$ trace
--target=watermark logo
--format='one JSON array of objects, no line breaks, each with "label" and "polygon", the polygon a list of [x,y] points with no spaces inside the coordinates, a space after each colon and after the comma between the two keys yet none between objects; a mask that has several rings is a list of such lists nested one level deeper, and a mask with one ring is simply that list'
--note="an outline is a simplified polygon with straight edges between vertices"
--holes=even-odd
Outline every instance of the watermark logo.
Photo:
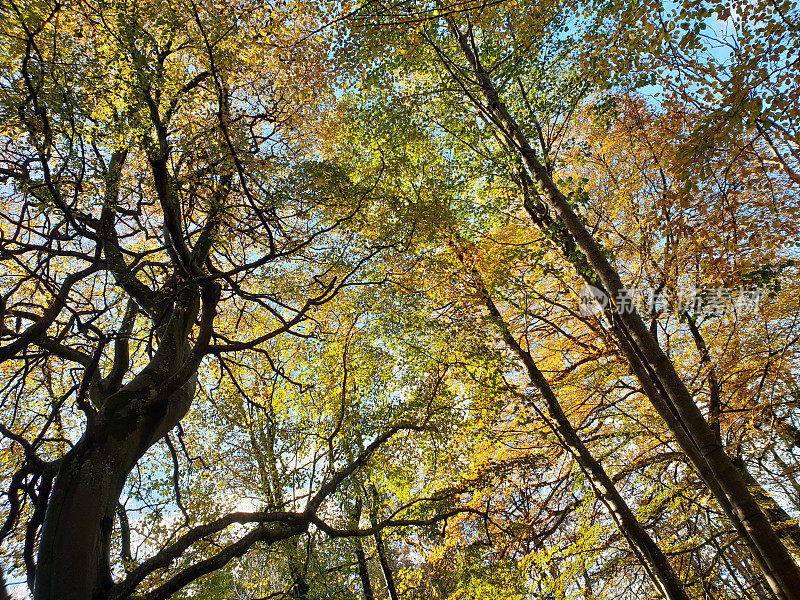
[{"label": "watermark logo", "polygon": [[753,314],[764,294],[764,290],[740,287],[736,289],[723,287],[697,288],[685,288],[675,293],[659,291],[648,288],[626,288],[619,291],[612,300],[604,291],[594,286],[584,285],[579,292],[579,311],[581,315],[592,316],[601,314],[610,308],[616,313],[630,313],[637,309],[649,312],[665,312],[714,315],[722,314],[727,310],[733,309],[739,314]]},{"label": "watermark logo", "polygon": [[609,299],[605,292],[594,286],[586,284],[579,290],[579,312],[583,315],[589,316],[602,314],[609,306]]}]

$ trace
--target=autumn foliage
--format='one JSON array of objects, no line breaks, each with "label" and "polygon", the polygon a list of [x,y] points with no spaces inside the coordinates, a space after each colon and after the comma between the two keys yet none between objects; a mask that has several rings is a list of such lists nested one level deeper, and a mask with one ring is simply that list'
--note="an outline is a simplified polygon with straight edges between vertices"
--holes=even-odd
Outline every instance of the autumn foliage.
[{"label": "autumn foliage", "polygon": [[54,600],[325,598],[352,599],[780,599],[800,599],[800,291],[798,241],[800,234],[800,8],[792,1],[713,2],[583,1],[398,2],[3,0],[0,4],[0,422],[0,597]]}]

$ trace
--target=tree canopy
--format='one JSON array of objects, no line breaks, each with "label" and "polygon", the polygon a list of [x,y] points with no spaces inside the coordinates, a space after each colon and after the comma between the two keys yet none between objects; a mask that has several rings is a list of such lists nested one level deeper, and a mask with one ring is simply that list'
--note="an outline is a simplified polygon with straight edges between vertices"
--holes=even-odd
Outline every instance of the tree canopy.
[{"label": "tree canopy", "polygon": [[38,600],[475,599],[556,600],[800,600],[800,202],[800,8],[795,2],[486,0],[377,2],[206,0],[4,0],[0,1],[0,575],[0,596]]}]

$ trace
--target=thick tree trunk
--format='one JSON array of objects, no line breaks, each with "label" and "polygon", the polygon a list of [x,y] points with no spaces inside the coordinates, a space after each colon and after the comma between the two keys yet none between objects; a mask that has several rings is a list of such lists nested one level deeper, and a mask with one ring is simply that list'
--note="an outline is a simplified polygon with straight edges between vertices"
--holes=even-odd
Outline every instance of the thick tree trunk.
[{"label": "thick tree trunk", "polygon": [[751,492],[769,519],[779,537],[798,565],[800,565],[800,528],[797,521],[788,514],[750,473],[743,462],[737,458],[733,460]]},{"label": "thick tree trunk", "polygon": [[116,506],[128,473],[127,466],[133,453],[129,443],[104,444],[85,443],[76,446],[77,452],[68,456],[57,477],[47,510],[40,543],[36,577],[35,600],[95,600],[103,597],[112,584],[109,561],[109,550]]},{"label": "thick tree trunk", "polygon": [[0,600],[12,600],[7,590],[7,586],[2,568],[0,568]]},{"label": "thick tree trunk", "polygon": [[293,569],[293,584],[291,598],[294,600],[308,600],[309,596],[310,587],[301,569]]},{"label": "thick tree trunk", "polygon": [[665,420],[700,476],[707,484],[747,545],[773,591],[780,600],[800,600],[800,571],[746,486],[741,474],[724,451],[675,369],[633,307],[619,276],[599,246],[541,163],[516,122],[500,99],[488,75],[475,54],[468,38],[458,28],[450,16],[448,23],[475,75],[486,103],[485,108],[496,125],[518,151],[523,162],[538,187],[571,235],[607,291],[616,308],[617,335],[628,345],[627,357],[651,401]]},{"label": "thick tree trunk", "polygon": [[197,376],[193,376],[185,386],[173,394],[168,403],[168,409],[161,414],[109,415],[101,409],[87,428],[87,433],[65,457],[56,477],[41,532],[35,580],[34,600],[103,600],[111,587],[110,552],[111,538],[117,505],[128,475],[140,457],[187,413],[194,391]]}]

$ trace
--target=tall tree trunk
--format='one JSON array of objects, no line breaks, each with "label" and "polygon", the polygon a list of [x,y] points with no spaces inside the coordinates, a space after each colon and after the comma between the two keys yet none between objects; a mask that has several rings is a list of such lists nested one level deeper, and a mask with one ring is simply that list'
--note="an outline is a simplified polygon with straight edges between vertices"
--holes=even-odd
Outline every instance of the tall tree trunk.
[{"label": "tall tree trunk", "polygon": [[[734,464],[741,474],[748,488],[774,528],[780,540],[792,556],[796,564],[800,565],[800,528],[795,520],[791,518],[749,472],[744,462],[740,457],[732,458]],[[709,421],[718,443],[723,447],[720,425],[720,418],[722,410],[721,388],[711,356],[703,335],[693,316],[688,313],[684,313],[683,317],[687,324],[701,358],[701,362],[708,367],[709,403]]]},{"label": "tall tree trunk", "polygon": [[796,519],[792,518],[775,500],[772,496],[750,473],[743,461],[737,458],[733,461],[739,469],[748,487],[774,527],[777,534],[798,565],[800,565],[800,528]]},{"label": "tall tree trunk", "polygon": [[301,565],[294,565],[292,569],[293,585],[291,598],[294,600],[308,600],[310,588]]},{"label": "tall tree trunk", "polygon": [[469,39],[457,26],[450,15],[447,20],[453,34],[475,75],[485,101],[480,105],[519,154],[523,163],[541,192],[573,238],[614,303],[617,341],[626,346],[624,352],[651,402],[665,421],[700,476],[708,486],[747,545],[773,591],[780,600],[800,600],[800,571],[748,489],[741,474],[724,451],[671,362],[640,318],[617,273],[596,241],[573,210],[567,198],[553,181],[546,167],[542,164],[518,125],[498,96],[496,89],[474,51]]},{"label": "tall tree trunk", "polygon": [[[374,538],[378,559],[388,595],[391,600],[398,600],[399,598],[396,588],[392,569],[387,556],[385,543],[381,531],[375,531]],[[374,484],[371,489],[372,493],[372,502],[370,514],[370,520],[373,527],[376,527],[378,522],[378,502],[379,496]]]},{"label": "tall tree trunk", "polygon": [[[355,554],[357,559],[359,575],[362,585],[364,600],[374,600],[374,594],[369,574],[368,566],[362,538],[357,536],[353,540]],[[354,531],[358,529],[363,506],[363,499],[360,494],[357,498],[351,518],[351,526]]]},{"label": "tall tree trunk", "polygon": [[514,337],[488,292],[479,273],[473,269],[473,276],[479,288],[479,293],[495,324],[498,328],[508,348],[518,356],[525,367],[531,382],[544,398],[549,416],[552,421],[548,421],[563,447],[570,453],[589,482],[597,498],[607,509],[612,519],[624,537],[658,593],[667,600],[688,600],[688,596],[666,557],[637,519],[635,515],[599,462],[585,445],[570,422],[549,383],[537,366],[530,353],[523,349]]}]

